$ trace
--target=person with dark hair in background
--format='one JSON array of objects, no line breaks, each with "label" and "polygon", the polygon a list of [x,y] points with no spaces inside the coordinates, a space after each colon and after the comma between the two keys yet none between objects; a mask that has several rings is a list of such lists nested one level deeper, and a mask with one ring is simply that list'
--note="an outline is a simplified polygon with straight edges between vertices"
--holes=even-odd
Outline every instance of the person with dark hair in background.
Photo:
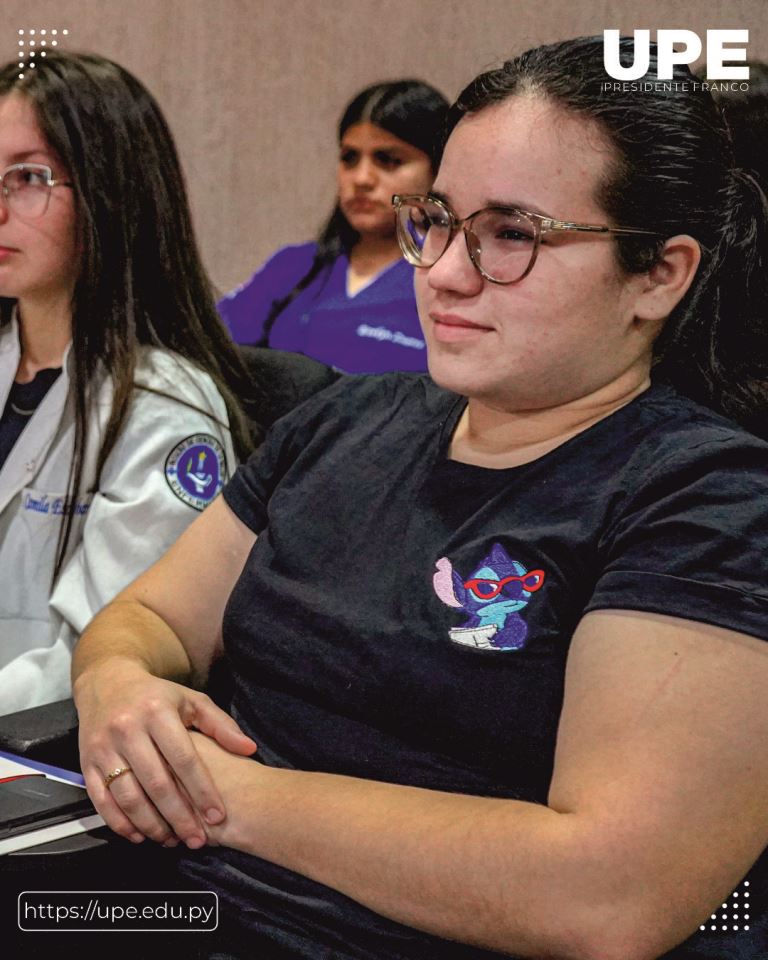
[{"label": "person with dark hair in background", "polygon": [[768,64],[753,60],[748,64],[750,73],[747,90],[735,90],[719,91],[714,94],[716,100],[724,114],[731,136],[737,165],[747,171],[754,171],[758,177],[764,191],[768,190]]},{"label": "person with dark hair in background", "polygon": [[182,174],[171,134],[155,100],[131,74],[102,57],[50,51],[20,77],[16,62],[0,69],[0,557],[0,713],[6,713],[69,696],[71,647],[94,613],[163,553],[220,489],[237,461],[251,450],[248,426],[228,385],[244,382],[246,375],[216,312],[212,289],[198,256]]},{"label": "person with dark hair in background", "polygon": [[[499,954],[555,960],[764,960],[768,943],[768,577],[768,445],[738,423],[767,429],[766,204],[754,181],[735,170],[727,130],[709,92],[694,88],[688,68],[675,66],[674,84],[606,93],[602,38],[586,38],[532,49],[470,83],[449,113],[448,139],[433,191],[395,198],[400,243],[413,266],[432,379],[399,373],[344,379],[280,422],[216,501],[162,559],[95,619],[76,650],[73,671],[83,769],[91,797],[109,824],[122,836],[185,845],[182,873],[220,896],[224,956],[477,959]],[[224,652],[235,676],[230,716],[196,689]],[[720,905],[744,905],[723,925]],[[621,60],[632,62],[634,42],[624,39]]]},{"label": "person with dark hair in background", "polygon": [[219,302],[219,310],[237,343],[254,343],[302,353],[348,373],[426,370],[426,353],[414,300],[412,272],[400,257],[390,199],[394,193],[424,192],[430,186],[439,161],[439,146],[447,102],[434,88],[420,81],[405,80],[372,85],[356,96],[346,108],[339,125],[338,195],[336,205],[317,242],[282,248],[246,283]]}]

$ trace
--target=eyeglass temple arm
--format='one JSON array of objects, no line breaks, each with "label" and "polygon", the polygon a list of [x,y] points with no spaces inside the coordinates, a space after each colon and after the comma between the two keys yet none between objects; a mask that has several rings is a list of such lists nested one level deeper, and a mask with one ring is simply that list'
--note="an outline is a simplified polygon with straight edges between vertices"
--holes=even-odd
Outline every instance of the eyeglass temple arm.
[{"label": "eyeglass temple arm", "polygon": [[[606,233],[622,235],[638,235],[659,237],[663,235],[653,231],[640,229],[619,227],[613,228],[607,226],[584,224],[542,217],[534,216],[540,220],[542,232],[555,231]],[[441,206],[445,205],[436,198],[429,197],[425,198],[413,196],[393,195],[392,200],[393,206],[397,207],[404,201],[419,199],[429,199]],[[459,221],[452,212],[448,210],[452,223],[452,227],[454,231],[460,228],[472,216]]]},{"label": "eyeglass temple arm", "polygon": [[551,219],[546,219],[542,221],[542,231],[545,232],[550,230],[576,232],[609,233],[623,235],[641,235],[658,237],[662,235],[656,232],[639,229],[618,227],[614,228],[600,225],[590,225]]}]

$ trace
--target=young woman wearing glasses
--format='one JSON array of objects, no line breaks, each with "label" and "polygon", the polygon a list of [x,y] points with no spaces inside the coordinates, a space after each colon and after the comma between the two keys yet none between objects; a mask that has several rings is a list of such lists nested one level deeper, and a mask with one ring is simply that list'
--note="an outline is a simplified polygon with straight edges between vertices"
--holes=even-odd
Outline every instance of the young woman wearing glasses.
[{"label": "young woman wearing glasses", "polygon": [[396,370],[425,371],[426,353],[413,294],[412,273],[400,257],[391,205],[392,194],[424,191],[431,185],[439,159],[438,148],[447,102],[431,85],[409,80],[377,84],[362,91],[347,105],[339,125],[338,195],[336,205],[317,242],[282,248],[245,284],[220,301],[219,310],[236,341],[300,352],[347,372],[358,373]]},{"label": "young woman wearing glasses", "polygon": [[16,62],[0,70],[0,567],[0,713],[69,696],[71,646],[94,613],[163,552],[219,490],[235,462],[234,453],[248,450],[247,433],[225,379],[236,372],[236,356],[215,312],[210,286],[198,259],[181,174],[171,136],[155,101],[131,75],[106,59],[50,51],[21,76]]},{"label": "young woman wearing glasses", "polygon": [[[678,67],[673,91],[605,92],[601,39],[585,39],[534,49],[471,83],[451,110],[447,143],[432,195],[398,199],[400,240],[412,264],[433,379],[400,374],[344,381],[276,427],[262,449],[163,559],[95,620],[74,656],[83,764],[92,798],[109,823],[125,836],[185,844],[184,873],[218,892],[226,924],[241,931],[231,956],[263,951],[293,957],[478,958],[497,954],[587,960],[765,956],[768,817],[768,646],[768,446],[728,417],[764,426],[767,357],[764,306],[765,197],[732,164],[728,136],[712,100]],[[212,662],[225,651],[236,678],[230,717],[190,686],[203,682]]]}]

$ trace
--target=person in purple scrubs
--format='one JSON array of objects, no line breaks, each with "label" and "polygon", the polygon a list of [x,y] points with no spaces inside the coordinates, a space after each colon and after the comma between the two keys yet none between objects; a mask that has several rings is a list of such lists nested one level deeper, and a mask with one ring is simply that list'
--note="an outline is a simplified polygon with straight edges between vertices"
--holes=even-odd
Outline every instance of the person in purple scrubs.
[{"label": "person in purple scrubs", "polygon": [[287,246],[277,251],[245,284],[235,289],[219,303],[219,310],[235,341],[302,353],[349,373],[426,370],[426,351],[415,305],[412,267],[403,260],[396,240],[392,195],[428,192],[441,156],[441,128],[448,103],[436,89],[420,81],[404,80],[373,85],[360,92],[346,108],[339,125],[338,193],[335,208],[316,242]]}]

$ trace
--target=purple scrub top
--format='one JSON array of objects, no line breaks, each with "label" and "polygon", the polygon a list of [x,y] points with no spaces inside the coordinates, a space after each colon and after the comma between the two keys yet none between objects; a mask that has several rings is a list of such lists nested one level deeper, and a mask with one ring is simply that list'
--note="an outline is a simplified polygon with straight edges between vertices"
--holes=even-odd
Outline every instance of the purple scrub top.
[{"label": "purple scrub top", "polygon": [[[343,254],[292,301],[278,317],[270,333],[269,345],[274,348],[301,353],[348,373],[378,373],[390,371],[426,371],[426,349],[417,314],[413,288],[413,268],[402,259],[386,268],[369,284],[350,297],[345,289],[349,259]],[[316,249],[316,243],[280,248],[250,280],[223,298],[218,305],[219,312],[236,342],[246,344],[258,341],[273,301],[285,296],[310,269]]]}]

